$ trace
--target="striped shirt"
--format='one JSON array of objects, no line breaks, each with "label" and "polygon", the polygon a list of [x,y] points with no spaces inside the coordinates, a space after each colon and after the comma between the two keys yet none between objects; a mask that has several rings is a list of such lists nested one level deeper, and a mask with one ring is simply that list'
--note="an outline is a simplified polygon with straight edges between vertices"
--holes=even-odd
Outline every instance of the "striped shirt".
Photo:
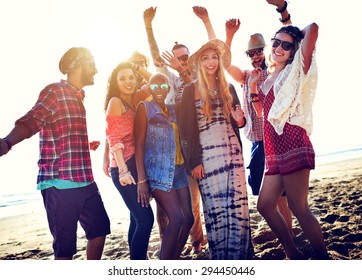
[{"label": "striped shirt", "polygon": [[[248,80],[252,71],[246,71],[245,77],[245,81],[243,85],[243,107],[244,115],[246,119],[246,124],[244,128],[244,133],[246,138],[253,142],[263,141],[263,117],[258,117],[253,107],[252,102],[250,102],[250,91],[248,85]],[[266,69],[264,69],[260,78],[257,84],[258,90],[261,84],[265,81],[268,75]]]},{"label": "striped shirt", "polygon": [[83,103],[84,96],[84,91],[76,88],[63,79],[58,83],[54,83],[47,86],[42,90],[36,103],[30,111],[20,119],[16,121],[15,125],[25,125],[31,131],[33,135],[40,131],[40,155],[38,163],[39,170],[37,183],[47,180],[59,179],[77,182],[94,182],[92,171],[86,120],[86,112]]}]

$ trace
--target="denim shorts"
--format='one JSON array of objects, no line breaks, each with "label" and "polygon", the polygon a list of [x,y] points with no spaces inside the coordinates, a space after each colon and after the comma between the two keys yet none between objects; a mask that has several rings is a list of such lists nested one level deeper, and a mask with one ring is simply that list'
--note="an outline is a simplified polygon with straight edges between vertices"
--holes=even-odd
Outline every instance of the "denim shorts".
[{"label": "denim shorts", "polygon": [[150,181],[149,185],[151,192],[155,190],[156,189],[164,191],[170,192],[172,188],[176,190],[179,189],[187,187],[188,188],[189,186],[186,169],[184,165],[176,165],[174,174],[173,185],[171,186],[166,186],[163,184],[158,184],[154,182]]}]

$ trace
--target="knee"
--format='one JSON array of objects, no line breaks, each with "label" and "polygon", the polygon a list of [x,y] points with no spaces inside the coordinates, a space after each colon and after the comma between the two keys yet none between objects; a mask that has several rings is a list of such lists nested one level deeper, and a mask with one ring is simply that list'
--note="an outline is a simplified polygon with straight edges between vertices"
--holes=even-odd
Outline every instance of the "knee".
[{"label": "knee", "polygon": [[154,222],[154,217],[152,211],[151,214],[146,214],[141,217],[139,217],[136,219],[136,223],[138,227],[144,229],[142,230],[150,231],[152,229]]},{"label": "knee", "polygon": [[264,217],[268,216],[268,214],[272,212],[272,211],[276,209],[272,209],[271,205],[266,201],[259,199],[257,203],[257,209],[260,214]]},{"label": "knee", "polygon": [[307,215],[310,215],[311,213],[309,208],[308,205],[304,205],[296,203],[290,202],[288,202],[289,209],[291,210],[291,211],[297,218],[300,217]]},{"label": "knee", "polygon": [[181,228],[181,227],[183,224],[185,219],[181,212],[179,213],[174,213],[168,217],[169,221],[169,226],[171,226],[177,228]]}]

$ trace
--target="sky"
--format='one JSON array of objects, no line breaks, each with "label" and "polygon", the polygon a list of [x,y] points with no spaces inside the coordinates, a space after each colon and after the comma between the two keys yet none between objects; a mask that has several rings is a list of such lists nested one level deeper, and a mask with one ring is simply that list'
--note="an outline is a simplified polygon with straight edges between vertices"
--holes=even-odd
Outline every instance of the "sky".
[{"label": "sky", "polygon": [[[95,78],[95,86],[85,87],[89,135],[90,140],[99,140],[104,144],[105,135],[104,130],[105,125],[103,107],[107,80],[112,70],[120,61],[125,60],[135,49],[150,56],[143,20],[143,11],[149,7],[157,7],[157,11],[153,24],[154,32],[160,51],[170,50],[175,41],[187,45],[192,53],[208,40],[202,21],[193,14],[192,6],[197,5],[207,7],[217,38],[225,39],[225,20],[232,18],[240,18],[241,26],[234,38],[232,49],[232,63],[246,69],[250,69],[251,65],[244,52],[249,35],[258,32],[263,34],[267,42],[281,26],[278,12],[264,0],[182,1],[156,1],[140,0],[130,1],[104,0],[100,1],[68,0],[40,1],[16,0],[8,1],[0,0],[0,24],[1,28],[0,63],[0,137],[5,137],[12,128],[15,120],[25,114],[35,102],[39,93],[46,85],[64,78],[58,68],[59,59],[69,48],[82,46],[90,49],[95,57],[98,73]],[[362,100],[357,67],[362,64],[359,50],[360,32],[357,21],[360,17],[357,0],[350,0],[345,5],[339,1],[290,0],[288,7],[293,24],[301,28],[315,21],[319,26],[319,35],[316,54],[319,76],[317,92],[314,107],[314,130],[311,138],[318,154],[334,150],[354,147],[362,144],[362,139],[359,127],[362,115],[360,107]],[[38,152],[38,135],[14,147],[10,153],[0,159],[1,184],[0,193],[21,190],[25,184],[32,189],[36,179]],[[93,162],[96,177],[104,179],[102,164],[103,144],[98,151],[92,152]],[[241,96],[241,88],[230,77],[229,81],[233,83]],[[150,67],[149,71],[154,72],[154,68]]]}]

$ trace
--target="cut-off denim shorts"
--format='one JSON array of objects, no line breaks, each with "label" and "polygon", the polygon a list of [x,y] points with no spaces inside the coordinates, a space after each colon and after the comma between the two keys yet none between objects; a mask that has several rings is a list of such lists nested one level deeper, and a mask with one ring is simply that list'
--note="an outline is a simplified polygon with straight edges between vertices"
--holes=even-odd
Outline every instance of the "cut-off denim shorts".
[{"label": "cut-off denim shorts", "polygon": [[163,184],[159,184],[155,182],[151,181],[149,181],[149,185],[151,192],[155,190],[156,189],[168,192],[170,192],[173,187],[175,190],[180,189],[186,187],[188,188],[189,186],[187,175],[187,173],[184,165],[176,165],[174,174],[173,185],[168,187]]}]

